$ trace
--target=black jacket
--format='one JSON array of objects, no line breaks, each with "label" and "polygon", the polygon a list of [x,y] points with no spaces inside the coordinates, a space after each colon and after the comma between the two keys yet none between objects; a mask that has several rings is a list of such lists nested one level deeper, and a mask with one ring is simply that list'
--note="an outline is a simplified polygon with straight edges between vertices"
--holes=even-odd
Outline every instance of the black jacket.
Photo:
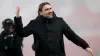
[{"label": "black jacket", "polygon": [[[14,53],[14,56],[23,56],[21,48],[22,47],[23,39],[24,38],[19,37],[15,32],[13,33],[9,33],[6,31],[2,31],[0,35],[0,52],[4,53],[4,54],[9,56],[8,53],[10,54],[11,52],[11,55],[10,56]],[[0,53],[0,55],[1,55],[1,54]]]},{"label": "black jacket", "polygon": [[85,42],[87,41],[85,41],[79,37],[79,36],[74,33],[74,32],[62,18],[58,17],[55,15],[54,16],[52,19],[49,19],[41,16],[37,16],[37,18],[33,20],[31,20],[29,24],[23,28],[22,20],[21,17],[14,17],[15,24],[17,32],[19,35],[19,36],[24,37],[26,37],[30,35],[31,34],[33,34],[34,38],[34,43],[33,48],[37,53],[37,51],[41,51],[43,54],[42,50],[43,51],[49,52],[48,51],[51,53],[60,53],[58,52],[63,53],[65,53],[64,46],[63,34],[70,40],[77,45],[82,47],[84,49],[90,46]]}]

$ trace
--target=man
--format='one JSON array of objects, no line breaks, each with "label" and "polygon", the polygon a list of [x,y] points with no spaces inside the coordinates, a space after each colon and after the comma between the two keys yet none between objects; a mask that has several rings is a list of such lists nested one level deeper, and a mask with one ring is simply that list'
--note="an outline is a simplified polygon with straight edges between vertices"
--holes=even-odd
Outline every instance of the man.
[{"label": "man", "polygon": [[20,14],[19,16],[20,10],[20,8],[18,7],[16,7],[16,16],[14,17],[17,33],[20,35],[18,36],[25,37],[26,37],[30,35],[31,34],[33,34],[34,38],[34,45],[32,47],[35,52],[35,56],[65,56],[65,51],[64,47],[63,34],[71,41],[75,44],[81,47],[93,55],[93,54],[92,50],[86,42],[73,32],[73,31],[68,25],[61,17],[57,17],[53,10],[52,9],[51,5],[47,2],[44,2],[40,4],[39,7],[38,11],[38,15],[36,19],[30,21],[30,22],[27,26],[23,28],[23,25],[21,19],[22,21]]},{"label": "man", "polygon": [[15,31],[14,24],[13,20],[9,18],[5,19],[2,23],[3,27],[4,30],[1,32],[0,37],[0,56],[23,56],[21,46],[22,48],[22,44],[23,38],[19,37],[16,33]]}]

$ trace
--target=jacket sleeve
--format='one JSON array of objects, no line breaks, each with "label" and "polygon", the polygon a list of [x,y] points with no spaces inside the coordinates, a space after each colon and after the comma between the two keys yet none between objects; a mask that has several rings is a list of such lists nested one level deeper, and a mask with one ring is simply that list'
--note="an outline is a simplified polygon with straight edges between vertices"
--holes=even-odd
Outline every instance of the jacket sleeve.
[{"label": "jacket sleeve", "polygon": [[3,51],[5,43],[4,41],[4,37],[2,36],[2,32],[0,35],[0,51]]},{"label": "jacket sleeve", "polygon": [[27,26],[23,27],[21,15],[20,17],[15,17],[17,16],[14,17],[15,27],[16,33],[21,37],[26,37],[30,35],[31,33],[31,20],[30,22]]},{"label": "jacket sleeve", "polygon": [[73,43],[83,48],[83,49],[87,49],[85,48],[89,47],[88,43],[77,35],[68,25],[63,19],[64,24],[63,27],[63,31],[64,35],[68,38],[68,40],[72,41]]},{"label": "jacket sleeve", "polygon": [[2,50],[2,37],[0,33],[0,50]]},{"label": "jacket sleeve", "polygon": [[1,33],[0,35],[0,44],[2,40],[2,38]]}]

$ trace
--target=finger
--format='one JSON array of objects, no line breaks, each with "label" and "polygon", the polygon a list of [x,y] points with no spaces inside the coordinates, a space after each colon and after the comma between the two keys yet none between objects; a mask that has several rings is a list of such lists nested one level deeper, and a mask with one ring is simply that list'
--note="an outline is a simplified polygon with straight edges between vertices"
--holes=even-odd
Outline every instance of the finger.
[{"label": "finger", "polygon": [[88,52],[92,54],[92,56],[94,56],[94,54],[92,50],[87,50]]},{"label": "finger", "polygon": [[16,11],[20,11],[20,7],[18,5],[16,8]]},{"label": "finger", "polygon": [[92,55],[93,56],[94,56],[94,54],[91,50],[90,52]]},{"label": "finger", "polygon": [[20,8],[18,5],[16,8]]},{"label": "finger", "polygon": [[94,56],[94,55],[93,51],[92,54],[91,52],[92,56]]}]

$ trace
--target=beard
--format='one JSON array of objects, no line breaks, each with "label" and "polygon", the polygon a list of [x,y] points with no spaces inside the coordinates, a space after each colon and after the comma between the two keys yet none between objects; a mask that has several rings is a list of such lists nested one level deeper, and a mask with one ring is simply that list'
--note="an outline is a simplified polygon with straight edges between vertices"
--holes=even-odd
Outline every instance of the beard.
[{"label": "beard", "polygon": [[48,16],[46,17],[50,19],[53,18],[53,15]]},{"label": "beard", "polygon": [[50,16],[48,13],[48,16],[44,16],[49,19],[53,18],[53,12]]}]

